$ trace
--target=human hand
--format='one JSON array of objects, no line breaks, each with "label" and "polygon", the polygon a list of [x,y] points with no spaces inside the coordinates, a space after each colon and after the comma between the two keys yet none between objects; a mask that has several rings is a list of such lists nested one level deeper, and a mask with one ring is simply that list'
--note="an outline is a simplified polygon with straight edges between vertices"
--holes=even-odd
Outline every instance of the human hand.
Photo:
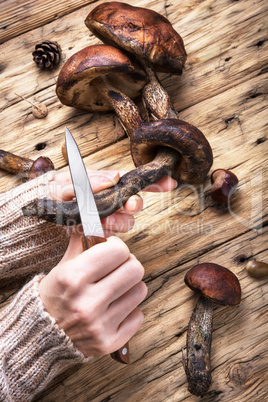
[{"label": "human hand", "polygon": [[58,324],[71,339],[76,346],[85,356],[102,355],[111,353],[123,346],[135,333],[142,323],[144,318],[142,313],[137,306],[146,298],[147,288],[142,279],[145,270],[140,263],[130,252],[127,246],[119,238],[113,237],[109,238],[107,242],[98,244],[88,250],[82,252],[81,238],[77,235],[73,235],[64,259],[40,282],[39,289],[40,295],[46,309],[51,316],[55,318]]},{"label": "human hand", "polygon": [[[102,223],[106,238],[116,232],[126,232],[133,228],[135,222],[134,215],[138,213],[142,210],[143,204],[142,198],[137,194],[129,198],[122,208],[106,218],[102,219]],[[50,192],[53,199],[63,201],[69,201],[73,199],[75,195],[71,177],[69,172],[61,172],[56,174],[54,178],[50,183]],[[102,190],[116,185],[123,174],[123,172],[113,171],[88,171],[88,173],[92,189],[94,194]],[[173,190],[177,185],[176,181],[168,176],[165,176],[156,183],[146,188],[144,191],[159,192]]]}]

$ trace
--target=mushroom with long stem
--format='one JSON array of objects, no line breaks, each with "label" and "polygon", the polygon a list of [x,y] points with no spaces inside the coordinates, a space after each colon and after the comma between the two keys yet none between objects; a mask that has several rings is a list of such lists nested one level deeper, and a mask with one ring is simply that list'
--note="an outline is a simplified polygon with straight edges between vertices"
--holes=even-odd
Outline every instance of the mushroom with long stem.
[{"label": "mushroom with long stem", "polygon": [[[95,195],[97,206],[102,218],[111,214],[120,208],[130,197],[168,174],[176,180],[179,184],[186,183],[199,184],[204,180],[211,166],[213,157],[210,145],[200,130],[188,123],[177,119],[164,119],[142,124],[131,134],[130,140],[132,157],[137,168],[123,175],[115,186],[102,191]],[[80,222],[77,213],[76,203],[67,203],[47,202],[47,200],[40,200],[24,208],[23,213],[26,215],[37,215],[43,218],[57,223],[74,225]]]},{"label": "mushroom with long stem", "polygon": [[239,304],[241,300],[241,288],[238,278],[228,269],[215,263],[202,263],[191,268],[185,275],[185,283],[193,290],[202,293],[194,309],[188,326],[187,337],[187,358],[184,362],[185,370],[188,382],[188,389],[193,395],[203,396],[207,391],[211,383],[211,368],[210,357],[212,337],[212,327],[214,303],[230,306],[234,306]]},{"label": "mushroom with long stem", "polygon": [[142,68],[135,63],[125,54],[121,50],[111,46],[105,45],[92,45],[80,50],[69,58],[62,68],[59,74],[56,86],[56,93],[60,101],[65,105],[91,112],[105,112],[114,109],[120,121],[128,134],[129,136],[143,121],[140,112],[136,105],[131,99],[138,96],[142,88],[148,80],[148,78]]},{"label": "mushroom with long stem", "polygon": [[28,158],[22,157],[9,152],[8,151],[0,150],[0,169],[7,171],[13,174],[24,174],[30,180],[48,171],[54,170],[54,165],[51,160],[47,157],[42,156],[38,158],[34,161]]},{"label": "mushroom with long stem", "polygon": [[86,25],[94,35],[107,44],[116,46],[134,55],[138,61],[142,64],[150,79],[143,89],[143,98],[147,107],[155,118],[178,118],[177,113],[169,96],[158,80],[155,71],[171,73],[181,75],[187,56],[182,38],[175,30],[167,19],[155,11],[118,2],[105,2],[94,8],[88,15],[85,21]]}]

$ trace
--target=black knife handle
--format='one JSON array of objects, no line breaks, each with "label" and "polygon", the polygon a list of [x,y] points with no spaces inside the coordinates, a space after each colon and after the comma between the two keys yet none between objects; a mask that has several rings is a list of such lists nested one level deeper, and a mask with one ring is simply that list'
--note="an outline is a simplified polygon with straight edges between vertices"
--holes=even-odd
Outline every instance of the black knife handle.
[{"label": "black knife handle", "polygon": [[[118,362],[122,363],[123,364],[129,364],[130,361],[129,356],[129,345],[127,342],[126,344],[116,351],[112,353],[111,352],[111,357]],[[108,239],[98,236],[83,236],[82,239],[83,251],[84,251],[92,247],[97,244],[108,241],[106,240]]]}]

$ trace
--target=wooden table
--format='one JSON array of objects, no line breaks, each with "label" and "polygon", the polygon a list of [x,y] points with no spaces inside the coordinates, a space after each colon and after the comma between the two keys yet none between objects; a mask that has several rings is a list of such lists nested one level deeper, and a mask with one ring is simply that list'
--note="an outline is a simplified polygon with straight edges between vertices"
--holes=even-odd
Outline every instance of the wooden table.
[{"label": "wooden table", "polygon": [[[148,297],[141,307],[145,315],[144,325],[130,342],[132,364],[126,367],[115,362],[108,356],[97,358],[92,362],[57,379],[38,399],[42,401],[129,401],[196,401],[200,399],[189,394],[181,359],[181,350],[185,347],[187,325],[197,297],[184,283],[184,276],[188,269],[200,262],[213,262],[226,266],[238,276],[242,289],[242,302],[238,308],[218,307],[215,311],[212,350],[212,386],[203,401],[264,401],[268,396],[268,378],[267,374],[268,346],[267,304],[268,300],[267,279],[255,279],[249,276],[245,268],[247,261],[254,258],[268,262],[267,243],[267,150],[267,127],[268,121],[267,98],[267,2],[263,0],[202,0],[179,0],[164,1],[145,0],[131,2],[132,5],[148,7],[166,16],[183,38],[188,55],[185,71],[181,77],[160,73],[159,78],[172,98],[181,118],[197,126],[208,138],[214,153],[214,168],[230,168],[240,179],[237,191],[232,199],[230,210],[219,206],[211,199],[209,177],[199,188],[187,186],[165,194],[143,193],[145,210],[137,216],[135,228],[122,237],[146,268],[145,280],[149,289]],[[51,158],[58,169],[67,168],[61,150],[66,124],[77,140],[88,168],[131,170],[133,166],[129,150],[129,141],[113,112],[104,115],[85,113],[61,105],[55,94],[55,84],[61,65],[74,53],[85,46],[100,42],[86,29],[83,20],[98,1],[7,0],[1,2],[1,76],[0,121],[1,131],[0,148],[34,159],[42,154]],[[49,72],[40,71],[33,62],[31,54],[35,45],[46,39],[56,41],[62,46],[62,60],[59,67]],[[31,106],[14,93],[24,96],[30,101],[46,103],[49,113],[45,119],[39,121],[31,113]],[[18,184],[18,180],[5,173],[0,174],[0,192]]]}]

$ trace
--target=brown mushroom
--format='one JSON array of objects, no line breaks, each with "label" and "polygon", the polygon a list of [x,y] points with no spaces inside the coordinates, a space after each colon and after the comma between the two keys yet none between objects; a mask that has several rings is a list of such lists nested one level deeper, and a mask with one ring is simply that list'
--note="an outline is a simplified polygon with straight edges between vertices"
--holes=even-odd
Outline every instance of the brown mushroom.
[{"label": "brown mushroom", "polygon": [[211,383],[210,350],[211,352],[212,331],[213,311],[214,303],[218,303],[222,305],[234,306],[239,304],[241,300],[241,290],[238,278],[229,269],[213,263],[202,263],[191,268],[185,275],[185,283],[193,290],[202,293],[193,311],[189,324],[187,334],[187,358],[184,364],[188,382],[188,389],[193,395],[203,396],[207,391]]},{"label": "brown mushroom", "polygon": [[56,88],[56,92],[59,99],[64,105],[70,106],[90,112],[103,112],[114,109],[127,132],[129,134],[139,125],[143,123],[139,110],[135,104],[130,98],[134,98],[138,96],[141,89],[147,81],[147,77],[142,68],[132,61],[120,50],[114,47],[106,45],[93,45],[80,50],[69,58],[62,68],[58,77]]},{"label": "brown mushroom", "polygon": [[[190,183],[197,184],[202,182],[205,178],[209,170],[212,163],[212,152],[208,142],[202,133],[195,127],[186,122],[176,119],[164,119],[146,123],[141,125],[132,133],[130,138],[131,144],[132,155],[135,165],[138,167],[122,176],[116,186],[107,189],[96,194],[95,197],[98,209],[102,218],[110,215],[124,205],[128,198],[168,174],[178,181],[178,183]],[[23,209],[25,215],[37,215],[47,220],[61,224],[67,225],[78,224],[80,220],[77,208],[76,203],[66,204],[41,200]]]},{"label": "brown mushroom", "polygon": [[238,178],[234,173],[229,170],[223,169],[218,169],[213,171],[211,175],[211,180],[212,184],[211,191],[211,196],[213,200],[219,203],[224,204],[228,204],[231,196],[234,192],[237,186],[238,182]]},{"label": "brown mushroom", "polygon": [[30,180],[48,171],[54,170],[54,166],[51,160],[47,157],[42,156],[38,158],[34,161],[28,158],[21,157],[7,151],[0,150],[0,168],[14,174],[26,174],[29,180]]},{"label": "brown mushroom", "polygon": [[154,71],[159,71],[177,74],[181,74],[187,56],[181,36],[175,31],[171,24],[166,18],[155,11],[118,2],[105,2],[94,8],[88,15],[85,22],[90,31],[105,43],[116,46],[136,56],[145,69],[151,81],[143,88],[143,96],[146,106],[156,118],[174,118],[178,117],[171,100],[169,96],[160,83]]}]

